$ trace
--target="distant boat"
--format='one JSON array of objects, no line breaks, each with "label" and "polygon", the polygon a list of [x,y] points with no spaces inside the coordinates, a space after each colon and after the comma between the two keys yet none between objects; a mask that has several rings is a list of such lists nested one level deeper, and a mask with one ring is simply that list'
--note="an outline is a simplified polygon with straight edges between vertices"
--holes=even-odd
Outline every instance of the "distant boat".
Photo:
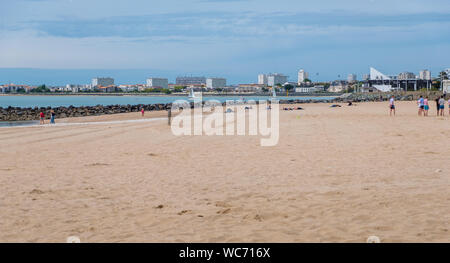
[{"label": "distant boat", "polygon": [[190,99],[188,100],[193,100],[197,101],[198,100],[202,100],[202,94],[200,91],[197,95],[197,97],[193,89],[190,89],[188,98]]},{"label": "distant boat", "polygon": [[189,98],[191,99],[195,99],[195,97],[196,99],[195,94],[193,89],[190,89],[189,92]]}]

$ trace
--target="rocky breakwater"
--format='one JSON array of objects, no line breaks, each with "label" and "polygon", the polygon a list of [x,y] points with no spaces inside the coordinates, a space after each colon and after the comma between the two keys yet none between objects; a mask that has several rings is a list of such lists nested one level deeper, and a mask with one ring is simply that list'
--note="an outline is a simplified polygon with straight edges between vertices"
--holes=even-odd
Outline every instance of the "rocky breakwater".
[{"label": "rocky breakwater", "polygon": [[45,107],[23,108],[14,107],[0,108],[0,121],[22,121],[39,120],[39,116],[40,112],[44,112],[48,120],[52,109],[55,113],[57,118],[79,117],[88,116],[94,116],[133,112],[138,112],[143,108],[147,111],[158,111],[170,109],[171,104],[152,104],[150,105],[114,105],[104,106],[100,105],[94,106],[88,106],[76,107],[72,106],[66,107]]}]

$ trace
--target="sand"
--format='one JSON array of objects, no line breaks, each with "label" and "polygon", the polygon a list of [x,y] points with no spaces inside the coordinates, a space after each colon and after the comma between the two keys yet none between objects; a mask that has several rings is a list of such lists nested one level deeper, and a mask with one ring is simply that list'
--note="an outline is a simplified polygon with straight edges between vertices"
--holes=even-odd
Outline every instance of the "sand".
[{"label": "sand", "polygon": [[[429,118],[417,117],[415,102],[399,102],[397,117],[388,117],[388,103],[361,103],[354,107],[329,108],[329,104],[304,104],[305,111],[281,111],[280,140],[276,147],[261,147],[259,136],[173,136],[165,120],[130,123],[103,123],[50,127],[0,128],[0,242],[65,242],[68,236],[79,236],[82,242],[365,242],[368,236],[376,235],[384,242],[450,242],[450,117],[436,117],[433,106]],[[57,120],[72,123],[141,119],[139,113]],[[164,117],[165,113],[147,113],[146,117]]]}]

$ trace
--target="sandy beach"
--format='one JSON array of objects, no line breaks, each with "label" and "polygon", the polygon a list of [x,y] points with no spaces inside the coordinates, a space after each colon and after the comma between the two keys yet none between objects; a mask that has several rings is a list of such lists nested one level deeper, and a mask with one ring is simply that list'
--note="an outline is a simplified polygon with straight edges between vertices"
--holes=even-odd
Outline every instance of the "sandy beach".
[{"label": "sandy beach", "polygon": [[[384,242],[450,242],[450,118],[446,107],[446,117],[436,117],[433,104],[428,118],[418,117],[416,102],[397,102],[397,117],[388,117],[388,102],[360,103],[353,107],[330,108],[328,104],[301,104],[305,111],[280,111],[280,138],[277,147],[261,147],[259,136],[174,136],[165,119],[132,123],[110,122],[142,118],[136,113],[57,120],[58,123],[74,123],[97,122],[92,125],[82,125],[0,128],[0,242],[65,242],[68,236],[79,236],[82,242],[365,242],[368,236],[377,235]],[[167,112],[146,113],[146,118],[165,118]]]}]

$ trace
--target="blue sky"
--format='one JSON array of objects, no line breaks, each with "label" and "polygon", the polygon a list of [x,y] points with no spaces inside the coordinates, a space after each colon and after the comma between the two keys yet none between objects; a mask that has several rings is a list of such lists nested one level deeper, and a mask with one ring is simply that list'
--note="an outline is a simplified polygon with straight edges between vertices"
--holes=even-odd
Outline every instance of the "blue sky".
[{"label": "blue sky", "polygon": [[291,80],[296,80],[296,72],[302,68],[309,72],[313,80],[333,80],[354,72],[360,78],[372,65],[388,75],[405,71],[417,72],[422,69],[430,69],[435,76],[439,70],[450,67],[450,0],[389,0],[350,0],[344,1],[326,0],[306,1],[280,0],[276,1],[260,0],[163,0],[133,0],[129,1],[83,0],[0,0],[0,83],[7,82],[37,84],[89,83],[91,77],[109,75],[116,78],[118,83],[142,83],[150,76],[166,76],[172,82],[177,75],[197,75],[226,77],[229,83],[245,83],[256,82],[258,73],[278,72],[288,74]]}]

